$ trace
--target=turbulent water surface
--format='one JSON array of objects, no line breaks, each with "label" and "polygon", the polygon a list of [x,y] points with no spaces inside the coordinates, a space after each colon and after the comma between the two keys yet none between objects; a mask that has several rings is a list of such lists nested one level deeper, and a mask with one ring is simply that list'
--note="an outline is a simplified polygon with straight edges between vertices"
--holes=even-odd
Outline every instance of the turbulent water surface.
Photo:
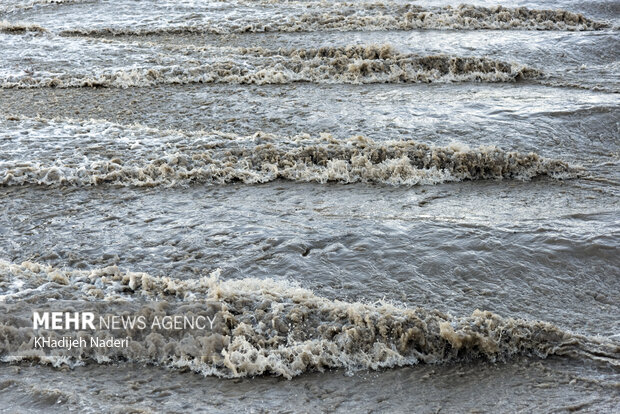
[{"label": "turbulent water surface", "polygon": [[[620,8],[614,0],[583,2],[571,0],[497,2],[314,0],[3,0],[0,4],[0,407],[1,412],[470,412],[617,412],[620,405],[620,202]],[[204,314],[214,319],[210,330],[148,334],[132,328],[123,330],[132,346],[116,349],[33,350],[32,309],[54,308],[154,316],[167,313]]]}]

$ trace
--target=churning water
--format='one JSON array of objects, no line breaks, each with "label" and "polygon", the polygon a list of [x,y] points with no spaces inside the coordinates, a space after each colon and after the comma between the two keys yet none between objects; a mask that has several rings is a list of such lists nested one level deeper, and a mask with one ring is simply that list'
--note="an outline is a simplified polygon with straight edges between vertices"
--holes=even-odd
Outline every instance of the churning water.
[{"label": "churning water", "polygon": [[[4,0],[0,1],[0,399],[2,412],[189,412],[530,412],[617,412],[620,402],[620,215],[620,7],[616,1],[521,0],[502,6],[483,0],[462,4],[453,1],[155,0]],[[32,351],[31,309],[71,301],[73,310],[110,309],[153,316],[153,303],[193,313],[206,309],[217,319],[209,332],[146,336],[127,329],[132,346],[116,350]]]}]

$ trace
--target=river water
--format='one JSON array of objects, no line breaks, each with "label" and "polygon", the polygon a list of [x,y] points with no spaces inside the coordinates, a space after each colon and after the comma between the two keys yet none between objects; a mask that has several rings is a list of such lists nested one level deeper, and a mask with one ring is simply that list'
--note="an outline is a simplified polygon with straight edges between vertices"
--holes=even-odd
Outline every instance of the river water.
[{"label": "river water", "polygon": [[[573,0],[457,3],[449,0],[413,2],[258,0],[3,0],[0,4],[0,301],[4,314],[0,329],[0,399],[2,412],[566,412],[617,412],[620,405],[620,202],[620,8],[617,2]],[[116,306],[127,311],[143,300],[195,310],[209,302],[221,318],[213,332],[166,337],[163,344],[145,336],[120,352],[89,351],[46,355],[23,351],[32,345],[32,333],[23,325],[33,307],[73,300],[77,307]]]}]

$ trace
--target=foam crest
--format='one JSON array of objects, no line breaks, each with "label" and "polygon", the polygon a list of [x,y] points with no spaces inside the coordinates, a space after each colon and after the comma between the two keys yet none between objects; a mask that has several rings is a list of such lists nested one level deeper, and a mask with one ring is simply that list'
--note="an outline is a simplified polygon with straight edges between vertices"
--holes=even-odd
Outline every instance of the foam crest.
[{"label": "foam crest", "polygon": [[515,63],[508,63],[482,57],[464,57],[444,55],[425,56],[398,53],[389,45],[372,45],[368,46],[326,47],[315,49],[273,50],[261,48],[242,48],[229,50],[233,52],[224,59],[213,60],[206,59],[201,63],[172,64],[168,66],[137,67],[117,69],[98,69],[88,73],[56,73],[50,76],[43,72],[4,76],[0,81],[3,88],[82,87],[144,87],[165,84],[223,83],[242,84],[286,84],[299,82],[346,84],[445,82],[512,82],[527,79],[536,79],[542,76],[541,71]]},{"label": "foam crest", "polygon": [[[327,133],[316,137],[304,134],[287,138],[260,132],[250,136],[211,132],[161,131],[136,127],[125,127],[106,122],[56,121],[29,121],[24,125],[37,133],[25,139],[16,127],[12,138],[7,138],[4,143],[10,158],[0,161],[0,185],[53,185],[85,186],[106,185],[139,186],[245,183],[249,184],[262,183],[280,179],[302,182],[374,183],[396,185],[434,184],[451,181],[490,179],[529,179],[539,176],[562,178],[577,177],[580,170],[561,161],[542,157],[534,153],[507,152],[495,147],[470,148],[464,145],[434,146],[411,140],[393,141],[377,141],[361,136],[338,140]],[[51,141],[47,150],[40,149],[35,159],[28,149],[29,145],[47,140],[58,135],[71,135],[72,139],[61,138]]]},{"label": "foam crest", "polygon": [[84,3],[92,2],[96,2],[98,0],[5,0],[1,6],[0,4],[0,13],[10,13],[32,9],[37,7],[50,6],[66,5]]},{"label": "foam crest", "polygon": [[[299,3],[286,3],[287,13],[275,16],[271,19],[253,19],[247,16],[242,19],[223,19],[213,20],[206,18],[199,22],[188,25],[179,24],[156,27],[151,26],[135,27],[128,26],[75,28],[63,30],[61,35],[72,36],[155,35],[160,34],[206,33],[216,34],[239,33],[281,32],[356,31],[414,30],[421,29],[490,30],[566,30],[570,31],[599,30],[610,27],[608,23],[595,21],[580,14],[562,10],[545,10],[529,9],[524,7],[510,8],[502,6],[490,7],[483,7],[464,4],[456,7],[449,6],[427,8],[411,4],[377,3]],[[247,6],[255,7],[258,3],[252,2]]]},{"label": "foam crest", "polygon": [[44,28],[35,24],[15,22],[0,21],[0,33],[11,34],[23,34],[31,32],[36,32],[40,33],[48,31]]},{"label": "foam crest", "polygon": [[[609,339],[587,337],[565,331],[549,323],[502,317],[493,313],[477,310],[469,316],[456,317],[446,313],[420,308],[411,309],[384,302],[373,304],[332,300],[287,282],[270,279],[262,280],[251,278],[232,281],[219,280],[217,272],[197,280],[180,280],[170,277],[155,277],[144,273],[126,272],[114,267],[84,271],[64,270],[33,262],[18,264],[0,260],[0,285],[6,293],[17,280],[22,283],[21,293],[5,294],[0,303],[5,311],[0,328],[0,353],[3,362],[32,361],[59,366],[89,363],[107,363],[119,360],[187,369],[207,375],[238,377],[273,374],[290,378],[308,371],[342,368],[350,370],[386,368],[411,365],[421,362],[437,364],[481,358],[500,362],[516,355],[539,357],[555,355],[594,360],[619,367],[619,345]],[[81,305],[72,305],[74,310],[116,306],[127,311],[152,313],[163,307],[179,306],[187,314],[208,306],[216,321],[210,333],[154,333],[144,334],[128,329],[123,333],[133,339],[131,346],[114,350],[55,350],[52,355],[26,350],[33,340],[30,317],[33,304],[52,297],[56,300],[81,300]],[[135,302],[145,298],[158,300],[158,308],[137,306]]]}]

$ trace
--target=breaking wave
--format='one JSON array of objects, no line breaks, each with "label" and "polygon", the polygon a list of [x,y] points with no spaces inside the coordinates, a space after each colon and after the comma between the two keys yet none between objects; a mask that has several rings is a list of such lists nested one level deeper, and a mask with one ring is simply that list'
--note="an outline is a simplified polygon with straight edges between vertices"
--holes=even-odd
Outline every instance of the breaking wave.
[{"label": "breaking wave", "polygon": [[[502,317],[493,313],[477,310],[469,316],[456,317],[446,313],[420,308],[411,309],[384,302],[371,304],[331,300],[284,281],[250,278],[232,281],[219,280],[217,271],[198,280],[181,280],[170,277],[155,277],[144,273],[128,272],[112,267],[83,271],[64,270],[32,262],[17,264],[0,260],[0,285],[5,293],[0,300],[3,309],[0,326],[0,360],[5,362],[32,361],[56,366],[127,361],[186,369],[208,375],[239,377],[273,374],[291,378],[306,372],[336,368],[355,369],[375,369],[412,365],[420,362],[434,364],[481,358],[500,362],[516,355],[543,357],[555,355],[594,360],[613,366],[620,366],[619,344],[609,339],[587,337],[565,331],[549,323]],[[105,309],[115,306],[122,311],[150,315],[168,307],[179,307],[186,315],[208,308],[216,321],[209,332],[189,332],[142,333],[134,328],[126,328],[122,334],[132,339],[130,346],[124,348],[58,349],[49,354],[33,348],[32,309],[34,303],[45,302],[50,298],[58,300],[81,300],[71,309],[78,311],[99,305]],[[156,307],[136,307],[134,303],[142,299],[158,301]],[[69,337],[77,339],[79,332],[72,332]],[[108,332],[98,332],[102,339]]]},{"label": "breaking wave", "polygon": [[519,80],[540,78],[543,72],[519,64],[502,62],[482,57],[462,57],[442,55],[426,56],[398,53],[390,45],[372,46],[325,47],[316,49],[274,50],[259,48],[238,49],[238,57],[230,56],[226,59],[198,64],[183,63],[178,65],[120,69],[100,70],[93,73],[69,73],[48,75],[43,73],[8,75],[1,80],[3,88],[80,87],[144,87],[162,84],[223,83],[246,84],[284,84],[298,82],[361,84],[378,83],[459,82],[510,82]]},{"label": "breaking wave", "polygon": [[406,5],[375,3],[367,3],[339,4],[330,10],[325,9],[325,3],[318,3],[315,7],[303,6],[302,11],[296,13],[291,12],[268,21],[258,20],[204,22],[190,25],[170,25],[163,27],[147,27],[139,28],[127,27],[81,28],[63,30],[60,34],[67,36],[154,35],[161,34],[206,33],[216,34],[237,33],[278,32],[353,31],[359,30],[369,31],[431,29],[483,30],[567,30],[571,31],[598,30],[610,27],[608,23],[595,21],[580,14],[562,10],[538,10],[525,8],[489,7],[482,7],[470,5],[461,5],[457,7],[427,8],[415,5]]},{"label": "breaking wave", "polygon": [[5,0],[1,6],[0,4],[0,13],[11,13],[19,11],[28,10],[36,7],[47,6],[69,5],[71,4],[88,3],[97,1],[99,0],[9,0],[7,1]]},{"label": "breaking wave", "polygon": [[30,32],[38,32],[42,33],[47,31],[46,29],[40,26],[34,24],[24,23],[12,23],[5,21],[0,21],[0,33],[11,34],[22,34]]},{"label": "breaking wave", "polygon": [[[473,148],[460,144],[438,147],[410,140],[394,141],[377,141],[361,136],[341,140],[324,133],[316,138],[306,134],[289,137],[282,137],[260,132],[250,136],[241,136],[219,132],[162,131],[141,127],[125,127],[107,122],[87,121],[42,121],[34,120],[25,127],[37,132],[24,138],[17,128],[7,133],[2,148],[9,157],[0,161],[0,185],[62,185],[77,186],[110,185],[133,186],[182,185],[198,183],[226,184],[232,182],[263,183],[279,179],[303,182],[375,183],[397,185],[435,184],[452,181],[491,179],[530,179],[537,176],[569,178],[578,176],[580,169],[559,160],[545,158],[533,153],[508,152],[493,146]],[[49,146],[48,150],[38,149],[34,160],[28,148],[31,143],[40,143],[46,140]],[[72,139],[61,138],[70,131]]]}]

